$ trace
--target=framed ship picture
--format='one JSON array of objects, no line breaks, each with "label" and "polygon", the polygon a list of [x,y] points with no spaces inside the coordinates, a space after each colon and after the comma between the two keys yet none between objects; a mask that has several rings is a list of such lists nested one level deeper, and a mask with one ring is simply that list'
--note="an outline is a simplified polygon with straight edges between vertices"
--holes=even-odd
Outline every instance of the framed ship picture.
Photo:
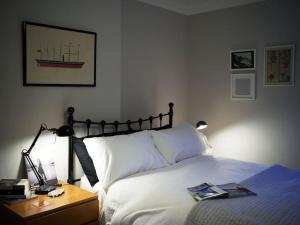
[{"label": "framed ship picture", "polygon": [[295,49],[295,45],[285,45],[281,46],[266,47],[265,50],[265,57],[264,55],[265,60],[264,77],[264,86],[294,86],[294,61]]},{"label": "framed ship picture", "polygon": [[24,68],[23,77],[23,85],[28,86],[96,86],[96,50],[97,34],[94,32],[78,30],[48,25],[29,22],[23,22],[23,64]]}]

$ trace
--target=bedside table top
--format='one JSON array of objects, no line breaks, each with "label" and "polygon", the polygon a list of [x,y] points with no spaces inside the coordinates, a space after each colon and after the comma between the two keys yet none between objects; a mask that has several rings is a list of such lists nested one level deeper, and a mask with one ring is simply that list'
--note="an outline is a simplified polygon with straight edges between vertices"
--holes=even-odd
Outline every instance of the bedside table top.
[{"label": "bedside table top", "polygon": [[[98,195],[84,190],[74,185],[71,185],[66,183],[62,183],[62,187],[58,187],[57,189],[62,188],[65,190],[64,194],[60,196],[52,198],[45,195],[39,195],[37,198],[23,202],[11,205],[4,204],[4,206],[8,208],[23,219],[30,219],[41,216],[43,214],[47,214],[67,208],[76,205],[93,200],[98,199]],[[45,206],[37,207],[32,204],[39,201],[46,201],[50,203],[49,205]]]}]

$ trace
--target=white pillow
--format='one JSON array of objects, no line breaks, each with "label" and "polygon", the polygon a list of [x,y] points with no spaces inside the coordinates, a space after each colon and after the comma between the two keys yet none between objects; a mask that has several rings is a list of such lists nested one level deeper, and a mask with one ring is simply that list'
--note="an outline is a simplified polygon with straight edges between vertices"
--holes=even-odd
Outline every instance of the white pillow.
[{"label": "white pillow", "polygon": [[121,135],[109,137],[104,137],[88,138],[84,140],[87,150],[93,161],[99,181],[102,183],[104,188],[106,188],[112,183],[117,180],[139,172],[163,167],[167,165],[164,159],[154,146],[150,133],[146,131],[140,132],[128,135]]},{"label": "white pillow", "polygon": [[200,154],[210,147],[205,140],[205,137],[202,133],[198,132],[195,128],[188,124],[182,124],[180,126],[164,130],[156,131],[151,131],[152,136],[155,144],[157,148],[165,158],[169,164],[173,164],[182,160],[188,158],[199,155]]}]

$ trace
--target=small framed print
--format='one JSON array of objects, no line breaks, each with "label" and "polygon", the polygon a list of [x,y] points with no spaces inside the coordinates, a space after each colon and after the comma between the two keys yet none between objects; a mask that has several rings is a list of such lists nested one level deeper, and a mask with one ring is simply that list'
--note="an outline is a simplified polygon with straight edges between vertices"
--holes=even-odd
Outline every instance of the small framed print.
[{"label": "small framed print", "polygon": [[264,61],[265,66],[264,71],[264,86],[294,86],[294,61],[295,49],[295,45],[283,45],[285,46],[280,46],[266,47],[265,50]]},{"label": "small framed print", "polygon": [[231,71],[242,70],[255,70],[256,66],[256,50],[254,49],[246,49],[244,50],[239,50],[231,51],[230,54],[230,69]]},{"label": "small framed print", "polygon": [[234,100],[255,100],[255,74],[253,73],[248,73],[246,74],[231,74],[231,99]]},{"label": "small framed print", "polygon": [[[32,151],[30,155],[31,160],[33,165],[45,183],[49,184],[50,185],[56,185],[58,181],[57,178],[55,166],[55,162],[54,161],[51,153],[45,149],[42,150]],[[30,184],[31,188],[34,188],[39,186],[39,182],[35,173],[32,169],[32,166],[29,161],[25,158],[25,163],[27,174]]]},{"label": "small framed print", "polygon": [[95,32],[85,31],[61,27],[49,25],[27,22],[23,22],[23,45],[24,49],[23,54],[23,64],[24,68],[23,83],[24,86],[85,86],[96,87],[96,45],[97,35]]}]

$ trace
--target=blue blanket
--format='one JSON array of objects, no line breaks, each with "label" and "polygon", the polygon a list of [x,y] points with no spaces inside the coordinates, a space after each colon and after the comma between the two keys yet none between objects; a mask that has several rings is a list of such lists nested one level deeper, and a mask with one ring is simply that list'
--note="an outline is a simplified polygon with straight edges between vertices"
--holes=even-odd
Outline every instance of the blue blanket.
[{"label": "blue blanket", "polygon": [[242,185],[257,193],[258,195],[239,198],[227,199],[220,199],[201,201],[194,206],[190,212],[186,220],[185,225],[300,225],[300,170],[293,170],[279,165],[275,165],[241,182]]}]

